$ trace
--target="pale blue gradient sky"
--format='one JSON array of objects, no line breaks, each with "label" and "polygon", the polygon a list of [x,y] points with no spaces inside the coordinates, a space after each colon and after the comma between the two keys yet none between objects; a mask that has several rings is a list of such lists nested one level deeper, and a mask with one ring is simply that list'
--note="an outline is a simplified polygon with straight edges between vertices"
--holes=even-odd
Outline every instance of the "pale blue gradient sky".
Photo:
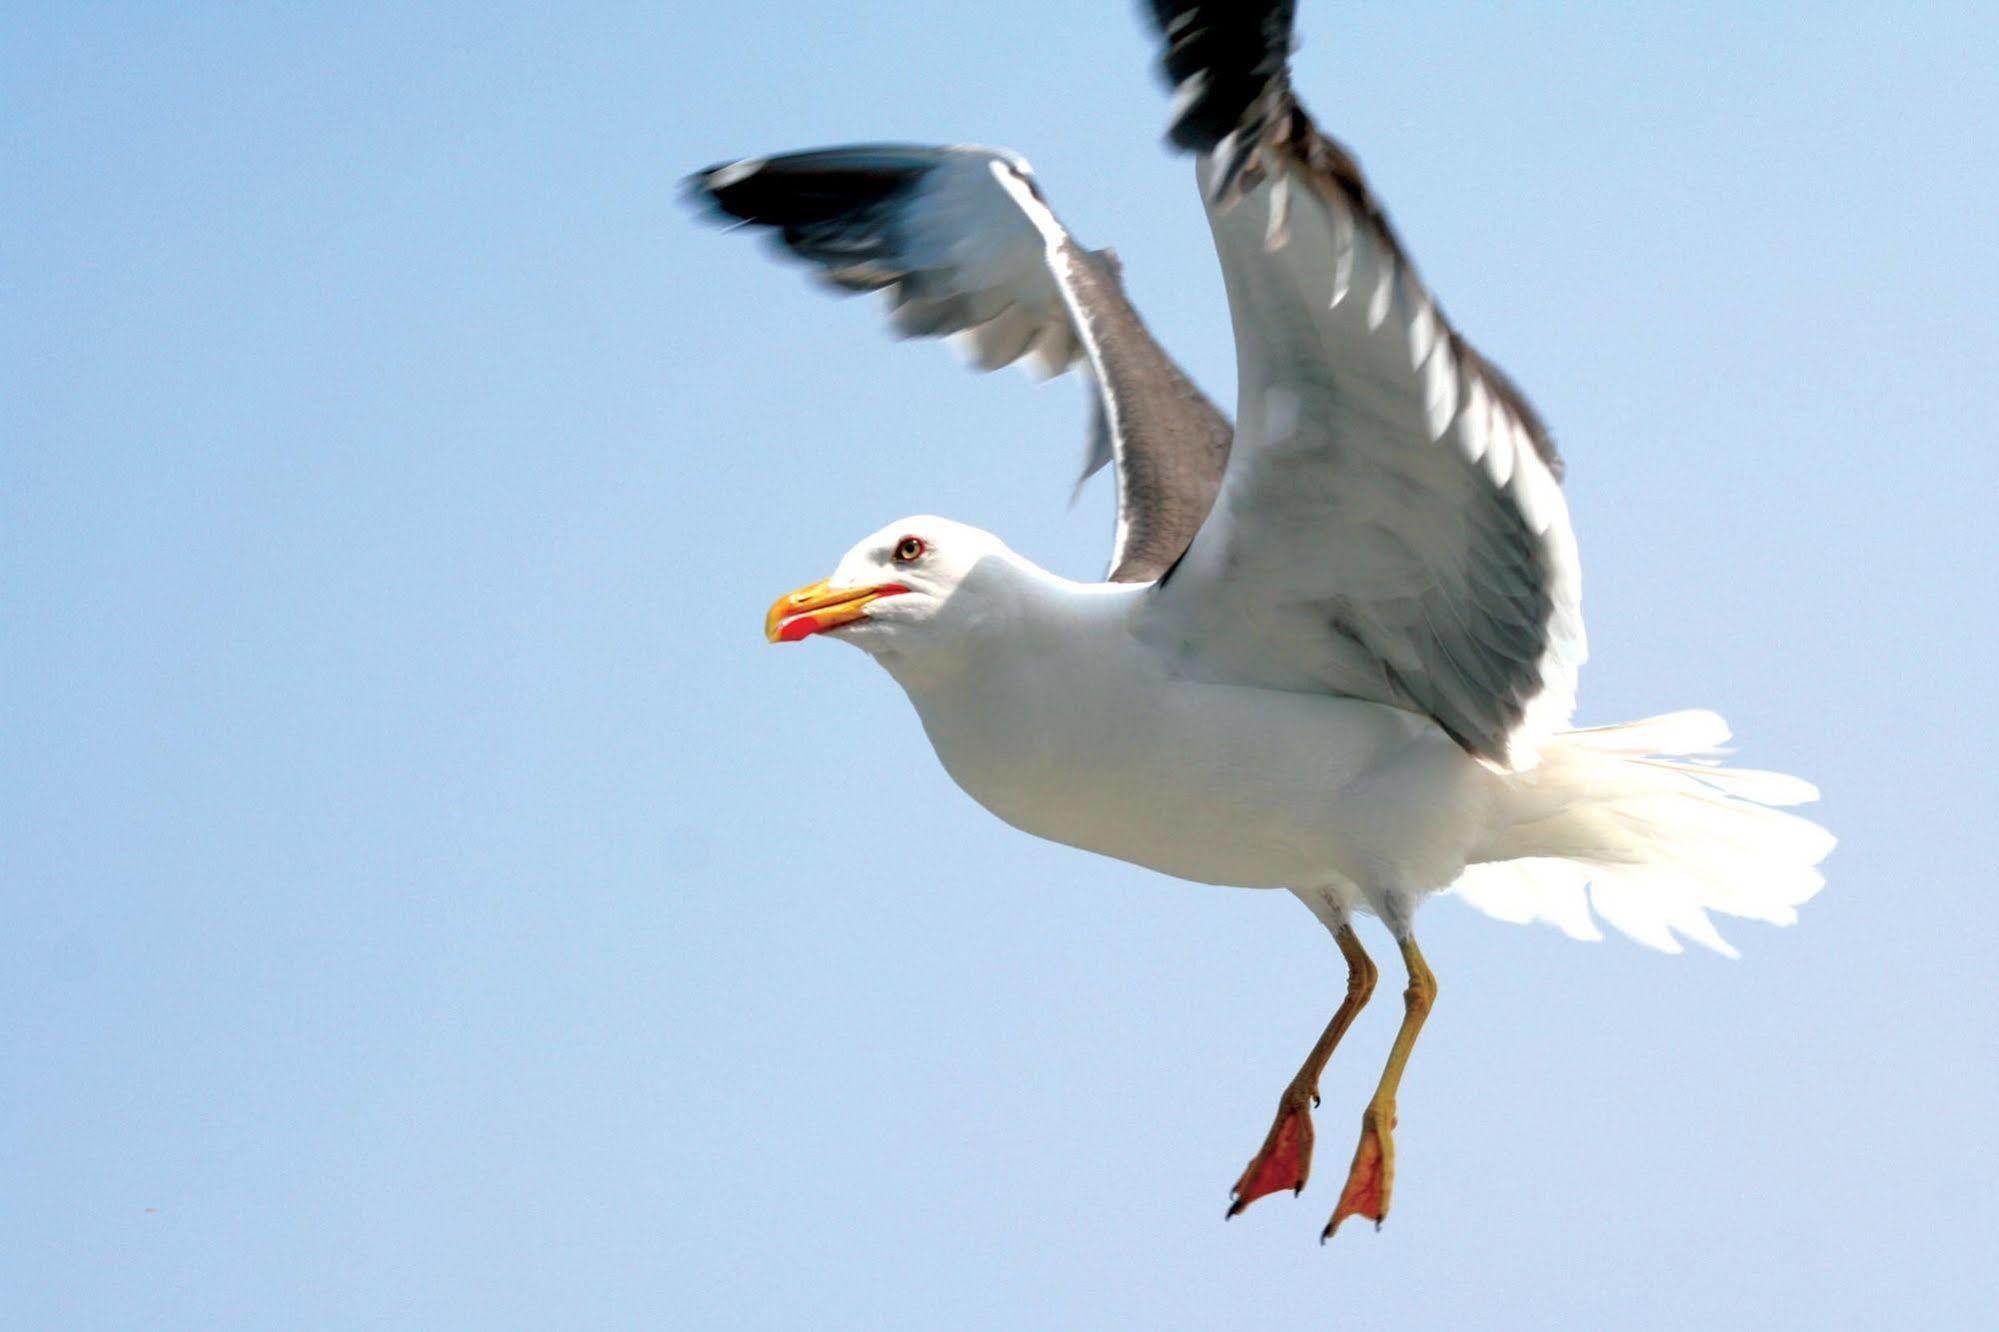
[{"label": "pale blue gradient sky", "polygon": [[1132,6],[1022,1],[1008,6],[53,7],[0,18],[0,681],[0,1326],[86,1328],[1971,1326],[1990,1314],[1995,1226],[1994,555],[1999,9],[1968,5],[1431,6],[1307,3],[1299,80],[1316,112],[1359,151],[1434,287],[1465,330],[1525,384],[1562,439],[1588,578],[1584,722],[1708,704],[1736,722],[1744,761],[1812,776],[1843,844],[1800,928],[1732,927],[1740,963],[1500,925],[1439,901],[1420,920],[1443,995],[1404,1088],[1399,1189],[1388,1229],[1315,1244],[1398,1005],[1370,1009],[1329,1073],[1314,1184],[1224,1226],[1225,1193],[1340,988],[1337,953],[1293,900],[1184,885],[1017,835],[951,788],[889,678],[838,645],[764,646],[762,607],[894,515],[931,510],[989,526],[1056,570],[1094,574],[1109,545],[1105,490],[1065,509],[1084,408],[1076,386],[965,374],[939,346],[890,344],[866,303],[826,300],[744,240],[696,228],[673,194],[682,172],[734,154],[860,138],[987,141],[1021,149],[1083,238],[1116,246],[1153,325],[1223,401],[1233,370],[1219,281]]}]

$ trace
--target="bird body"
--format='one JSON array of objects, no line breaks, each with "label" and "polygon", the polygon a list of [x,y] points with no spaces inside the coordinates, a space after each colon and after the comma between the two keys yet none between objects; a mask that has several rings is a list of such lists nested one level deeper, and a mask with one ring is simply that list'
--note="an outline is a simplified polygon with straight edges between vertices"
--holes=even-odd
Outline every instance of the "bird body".
[{"label": "bird body", "polygon": [[1351,155],[1310,120],[1288,85],[1293,4],[1153,0],[1177,103],[1172,142],[1199,155],[1198,180],[1227,287],[1238,356],[1238,410],[1232,427],[1151,337],[1123,294],[1115,261],[1074,241],[1018,155],[986,149],[864,145],[746,159],[697,174],[691,190],[714,213],[772,230],[837,288],[886,292],[899,333],[958,337],[982,369],[1025,359],[1051,374],[1080,368],[1096,392],[1084,475],[1110,464],[1120,498],[1110,571],[1102,584],[1058,578],[979,529],[925,515],[895,522],[856,544],[828,578],[780,598],[766,617],[772,642],[836,636],[872,654],[906,690],[945,769],[978,803],[1027,833],[1203,883],[1291,890],[1334,935],[1350,968],[1346,996],[1282,1098],[1267,1140],[1238,1180],[1230,1213],[1308,1176],[1319,1072],[1373,988],[1375,972],[1350,923],[1356,911],[1381,918],[1409,974],[1405,1012],[1332,1219],[1386,1216],[1394,1175],[1393,1132],[1401,1073],[1438,990],[1412,925],[1422,899],[1451,889],[1487,914],[1599,939],[1598,920],[1666,952],[1688,939],[1729,954],[1712,912],[1784,924],[1819,887],[1830,834],[1781,808],[1817,795],[1799,779],[1720,765],[1727,728],[1713,713],[1688,711],[1610,727],[1570,728],[1584,639],[1580,563],[1552,438],[1518,389],[1456,331],[1418,275]]},{"label": "bird body", "polygon": [[[1768,806],[1812,798],[1810,785],[1776,775],[1689,761],[1727,739],[1721,720],[1703,712],[1551,736],[1535,766],[1514,772],[1472,756],[1430,717],[1367,699],[1230,681],[1187,666],[1152,585],[1074,582],[1043,569],[985,531],[929,515],[902,519],[861,542],[828,582],[843,588],[887,582],[879,553],[912,536],[954,567],[936,610],[923,618],[887,619],[911,601],[876,602],[875,614],[824,630],[872,653],[905,690],[945,771],[978,803],[1021,831],[1200,883],[1291,890],[1342,911],[1360,910],[1405,926],[1423,897],[1458,886],[1496,915],[1545,919],[1580,937],[1595,937],[1586,893],[1634,938],[1676,951],[1672,929],[1729,952],[1703,914],[1710,909],[1782,922],[1819,884],[1813,866],[1831,840],[1808,822]],[[1622,889],[1634,874],[1648,881],[1635,895]]]},{"label": "bird body", "polygon": [[1405,710],[1342,696],[1268,689],[1189,676],[1143,637],[1145,586],[1078,583],[1050,574],[978,530],[928,517],[907,519],[893,529],[932,533],[932,546],[961,542],[990,546],[963,595],[982,604],[977,623],[882,651],[883,664],[905,689],[941,762],[959,787],[1004,821],[1035,835],[1201,883],[1264,888],[1357,882],[1446,885],[1490,837],[1503,785],[1498,774],[1471,759],[1432,723]]}]

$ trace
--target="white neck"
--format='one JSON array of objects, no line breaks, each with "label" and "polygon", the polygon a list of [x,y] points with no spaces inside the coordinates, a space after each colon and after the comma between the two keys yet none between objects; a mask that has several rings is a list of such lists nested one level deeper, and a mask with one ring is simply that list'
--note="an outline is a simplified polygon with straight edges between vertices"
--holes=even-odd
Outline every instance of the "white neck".
[{"label": "white neck", "polygon": [[961,685],[994,669],[1013,670],[1030,661],[1053,665],[1063,656],[1122,637],[1114,632],[1129,616],[1149,584],[1080,583],[1057,575],[1010,551],[981,561],[947,605],[937,624],[877,653],[877,659],[921,706],[923,694]]}]

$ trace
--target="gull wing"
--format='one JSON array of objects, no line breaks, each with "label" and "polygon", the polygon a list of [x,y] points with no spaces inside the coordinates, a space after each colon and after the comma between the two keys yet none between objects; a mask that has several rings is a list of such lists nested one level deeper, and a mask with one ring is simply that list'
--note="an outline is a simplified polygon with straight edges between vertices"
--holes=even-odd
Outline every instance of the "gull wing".
[{"label": "gull wing", "polygon": [[1552,440],[1523,395],[1455,331],[1417,274],[1350,153],[1315,127],[1288,86],[1293,4],[1154,1],[1152,15],[1167,44],[1162,64],[1178,91],[1170,141],[1200,155],[1199,176],[1227,288],[1238,352],[1237,436],[1217,503],[1181,562],[1162,579],[1140,631],[1170,648],[1188,671],[1277,688],[1324,691],[1389,703],[1429,715],[1469,753],[1507,767],[1531,764],[1536,740],[1567,723],[1586,646],[1580,611],[1580,568]]},{"label": "gull wing", "polygon": [[1123,292],[1114,257],[1080,247],[1049,208],[1026,162],[1011,153],[975,148],[899,145],[857,145],[740,160],[689,177],[688,192],[720,218],[771,229],[789,252],[813,264],[822,278],[842,290],[884,292],[890,306],[890,327],[901,336],[952,336],[983,371],[1026,358],[1046,376],[1082,364],[1096,393],[1083,479],[1112,461],[1118,485],[1118,518],[1109,578],[1113,581],[1152,581],[1183,553],[1213,501],[1229,451],[1230,425],[1149,334]]}]

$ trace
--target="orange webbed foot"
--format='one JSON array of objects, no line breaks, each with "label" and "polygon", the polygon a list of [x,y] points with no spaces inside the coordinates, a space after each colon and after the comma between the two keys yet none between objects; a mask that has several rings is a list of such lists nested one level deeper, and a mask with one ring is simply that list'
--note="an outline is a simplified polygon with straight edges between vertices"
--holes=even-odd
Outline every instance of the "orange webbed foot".
[{"label": "orange webbed foot", "polygon": [[1233,1219],[1257,1199],[1288,1188],[1295,1194],[1302,1191],[1308,1177],[1314,1141],[1310,1110],[1318,1098],[1308,1090],[1294,1087],[1287,1090],[1264,1143],[1231,1190],[1232,1201],[1226,1216]]},{"label": "orange webbed foot", "polygon": [[1348,1177],[1333,1215],[1322,1233],[1322,1243],[1331,1237],[1347,1217],[1357,1215],[1372,1220],[1378,1229],[1386,1217],[1392,1192],[1394,1166],[1393,1129],[1393,1112],[1381,1113],[1371,1107],[1364,1115],[1362,1131]]}]

